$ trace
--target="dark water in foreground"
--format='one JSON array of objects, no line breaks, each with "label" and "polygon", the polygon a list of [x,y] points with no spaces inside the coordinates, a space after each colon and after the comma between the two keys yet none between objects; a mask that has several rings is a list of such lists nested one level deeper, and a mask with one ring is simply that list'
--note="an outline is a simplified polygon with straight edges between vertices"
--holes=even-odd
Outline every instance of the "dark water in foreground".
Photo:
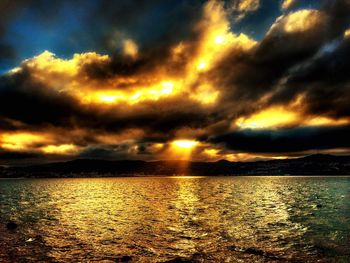
[{"label": "dark water in foreground", "polygon": [[174,259],[179,260],[174,262],[195,262],[350,262],[350,178],[338,177],[186,177],[180,178],[154,177],[148,178],[59,179],[0,180],[0,222],[6,222],[11,219],[19,223],[19,227],[14,233],[0,227],[0,262],[119,262],[130,260],[134,262],[166,262]]}]

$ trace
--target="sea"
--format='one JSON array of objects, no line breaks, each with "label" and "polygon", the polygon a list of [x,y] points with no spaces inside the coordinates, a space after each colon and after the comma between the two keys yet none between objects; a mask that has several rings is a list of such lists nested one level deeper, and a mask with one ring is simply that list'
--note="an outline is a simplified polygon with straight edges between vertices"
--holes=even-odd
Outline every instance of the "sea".
[{"label": "sea", "polygon": [[[86,178],[44,179],[0,179],[0,262],[263,262],[350,262],[350,177],[319,176],[305,177],[292,176],[193,177],[189,176],[173,177],[154,176],[148,177]],[[17,225],[17,229],[7,229],[6,224],[11,221]]]}]

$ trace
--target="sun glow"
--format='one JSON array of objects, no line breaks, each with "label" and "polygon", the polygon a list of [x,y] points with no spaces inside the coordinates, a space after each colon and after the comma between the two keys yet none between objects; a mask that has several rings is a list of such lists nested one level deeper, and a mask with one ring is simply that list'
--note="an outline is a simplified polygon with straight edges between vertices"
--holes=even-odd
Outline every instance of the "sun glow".
[{"label": "sun glow", "polygon": [[198,146],[199,142],[198,142],[194,140],[184,139],[180,139],[171,142],[169,148],[165,153],[165,155],[166,159],[183,160],[187,160],[191,159],[191,156],[196,147]]},{"label": "sun glow", "polygon": [[215,43],[218,45],[220,45],[224,43],[225,39],[226,38],[222,35],[219,35],[215,37]]},{"label": "sun glow", "polygon": [[206,62],[202,61],[198,64],[197,69],[199,71],[203,71],[207,66]]},{"label": "sun glow", "polygon": [[187,149],[191,149],[197,145],[198,143],[198,142],[191,140],[177,140],[172,143],[172,144],[177,147],[180,148]]}]

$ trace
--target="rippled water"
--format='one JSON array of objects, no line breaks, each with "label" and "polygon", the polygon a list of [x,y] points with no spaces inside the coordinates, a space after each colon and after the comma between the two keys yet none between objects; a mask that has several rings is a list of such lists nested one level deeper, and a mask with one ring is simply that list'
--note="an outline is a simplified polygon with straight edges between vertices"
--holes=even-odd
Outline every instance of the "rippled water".
[{"label": "rippled water", "polygon": [[186,262],[287,262],[350,262],[350,178],[342,177],[145,177],[137,178],[0,180],[0,221],[15,220],[20,227],[13,233],[2,228],[0,262],[38,261],[69,262],[120,262],[129,260],[133,262]]}]

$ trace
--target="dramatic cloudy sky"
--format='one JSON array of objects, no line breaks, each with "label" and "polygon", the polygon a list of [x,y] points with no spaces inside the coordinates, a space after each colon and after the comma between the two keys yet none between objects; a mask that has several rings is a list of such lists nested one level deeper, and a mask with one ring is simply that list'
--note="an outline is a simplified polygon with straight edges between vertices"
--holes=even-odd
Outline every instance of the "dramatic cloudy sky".
[{"label": "dramatic cloudy sky", "polygon": [[350,0],[230,0],[226,1],[180,0],[76,0],[0,0],[0,160],[1,164],[81,158],[131,159],[154,160],[164,159],[219,160],[243,161],[264,158],[283,158],[318,153],[350,154]]}]

